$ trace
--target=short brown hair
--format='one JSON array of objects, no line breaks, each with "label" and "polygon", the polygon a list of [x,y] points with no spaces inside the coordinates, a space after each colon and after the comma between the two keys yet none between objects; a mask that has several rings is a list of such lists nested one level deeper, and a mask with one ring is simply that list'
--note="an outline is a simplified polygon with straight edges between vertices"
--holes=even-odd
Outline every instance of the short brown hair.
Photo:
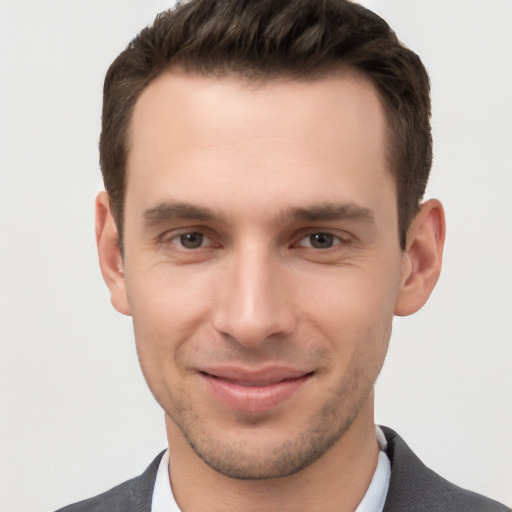
[{"label": "short brown hair", "polygon": [[389,127],[389,167],[396,180],[400,244],[405,249],[407,230],[424,194],[432,162],[432,144],[430,122],[430,87],[428,75],[419,57],[401,43],[387,23],[373,12],[347,0],[189,0],[159,14],[152,25],[142,30],[110,66],[105,79],[100,150],[100,163],[105,185],[119,233],[121,248],[126,180],[126,165],[129,149],[129,127],[135,103],[148,84],[164,71],[176,66],[192,73],[222,75],[236,73],[255,80],[284,77],[295,79],[313,79],[325,76],[342,67],[354,69],[372,82],[380,95],[387,112]]}]

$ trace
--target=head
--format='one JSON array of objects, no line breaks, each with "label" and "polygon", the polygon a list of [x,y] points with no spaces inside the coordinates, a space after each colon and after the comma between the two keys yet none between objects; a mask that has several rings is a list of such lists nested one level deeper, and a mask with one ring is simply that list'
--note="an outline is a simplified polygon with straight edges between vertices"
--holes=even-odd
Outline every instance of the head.
[{"label": "head", "polygon": [[[394,314],[409,315],[424,305],[439,275],[444,233],[442,207],[434,200],[419,205],[430,163],[428,80],[417,56],[402,47],[384,21],[357,5],[342,1],[199,0],[186,3],[160,17],[137,37],[111,67],[106,80],[101,155],[107,190],[97,200],[97,236],[101,268],[117,310],[133,317],[136,343],[142,370],[154,395],[166,413],[168,434],[175,461],[184,457],[202,471],[201,459],[217,473],[241,479],[265,479],[290,475],[343,455],[353,462],[363,451],[364,439],[376,448],[373,427],[373,386],[385,358]],[[118,242],[122,232],[124,255]]]},{"label": "head", "polygon": [[151,26],[144,29],[113,62],[106,76],[100,144],[100,162],[105,185],[118,229],[121,247],[123,243],[124,200],[126,188],[126,165],[130,149],[130,125],[136,101],[148,85],[166,70],[181,69],[189,73],[214,76],[237,75],[254,82],[283,78],[301,81],[309,81],[345,70],[355,71],[372,83],[377,91],[385,109],[387,118],[387,150],[388,168],[396,182],[400,248],[405,249],[407,231],[424,194],[432,162],[432,145],[430,125],[430,91],[428,75],[418,56],[402,44],[385,21],[364,7],[346,0],[217,0],[191,0],[160,14]]}]

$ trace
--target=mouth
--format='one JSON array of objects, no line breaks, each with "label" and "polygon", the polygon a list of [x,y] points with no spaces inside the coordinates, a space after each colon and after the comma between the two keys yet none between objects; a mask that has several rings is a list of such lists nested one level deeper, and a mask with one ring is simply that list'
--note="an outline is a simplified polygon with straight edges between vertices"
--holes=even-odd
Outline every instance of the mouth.
[{"label": "mouth", "polygon": [[207,389],[216,401],[231,410],[240,412],[253,413],[259,413],[269,411],[287,401],[301,389],[312,376],[314,372],[278,367],[266,368],[261,370],[253,371],[230,367],[209,369],[199,372],[201,376],[207,385]]}]

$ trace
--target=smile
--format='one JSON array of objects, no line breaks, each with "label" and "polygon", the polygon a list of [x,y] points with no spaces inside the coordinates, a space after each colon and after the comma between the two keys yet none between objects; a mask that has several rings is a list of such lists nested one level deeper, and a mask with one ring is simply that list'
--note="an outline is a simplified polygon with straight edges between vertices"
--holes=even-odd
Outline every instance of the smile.
[{"label": "smile", "polygon": [[284,368],[271,368],[256,372],[247,372],[239,369],[227,368],[225,369],[215,369],[199,372],[206,384],[208,392],[223,406],[235,411],[250,413],[259,413],[269,411],[289,399],[300,390],[314,373]]}]

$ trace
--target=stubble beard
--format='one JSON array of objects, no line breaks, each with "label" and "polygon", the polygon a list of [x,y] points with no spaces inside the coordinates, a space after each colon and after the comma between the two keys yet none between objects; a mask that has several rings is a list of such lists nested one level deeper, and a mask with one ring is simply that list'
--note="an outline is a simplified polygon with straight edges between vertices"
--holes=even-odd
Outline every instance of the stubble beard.
[{"label": "stubble beard", "polygon": [[[380,336],[368,336],[376,340],[370,348],[361,344],[346,372],[342,372],[337,382],[332,382],[324,390],[324,401],[318,408],[310,411],[306,420],[299,410],[298,418],[303,422],[302,429],[294,435],[284,436],[274,441],[271,434],[268,440],[261,436],[262,442],[257,440],[258,429],[270,429],[268,419],[265,415],[248,417],[235,423],[231,432],[224,432],[220,429],[215,430],[209,422],[209,418],[199,414],[187,400],[179,387],[172,389],[155,385],[138,352],[144,376],[155,398],[165,412],[168,419],[197,456],[209,467],[222,475],[239,480],[261,480],[285,477],[299,472],[319,459],[344,436],[356,419],[373,391],[375,382],[384,364],[391,332],[391,323]],[[317,360],[328,358],[327,352]],[[340,371],[333,367],[329,371],[335,372]],[[173,444],[169,438],[170,449]],[[290,410],[284,414],[291,415]],[[183,368],[188,366],[182,362]]]},{"label": "stubble beard", "polygon": [[[323,456],[347,431],[355,420],[372,391],[379,372],[380,367],[373,378],[366,375],[358,375],[351,386],[344,385],[317,411],[312,415],[307,426],[294,438],[289,438],[279,444],[269,442],[267,446],[253,446],[244,435],[243,439],[231,438],[223,432],[209,433],[202,420],[196,416],[193,421],[189,414],[168,415],[181,431],[192,450],[211,468],[221,474],[231,478],[242,480],[260,480],[284,477],[299,472]],[[258,428],[259,420],[247,421],[243,428]],[[363,382],[369,383],[365,388]]]}]

